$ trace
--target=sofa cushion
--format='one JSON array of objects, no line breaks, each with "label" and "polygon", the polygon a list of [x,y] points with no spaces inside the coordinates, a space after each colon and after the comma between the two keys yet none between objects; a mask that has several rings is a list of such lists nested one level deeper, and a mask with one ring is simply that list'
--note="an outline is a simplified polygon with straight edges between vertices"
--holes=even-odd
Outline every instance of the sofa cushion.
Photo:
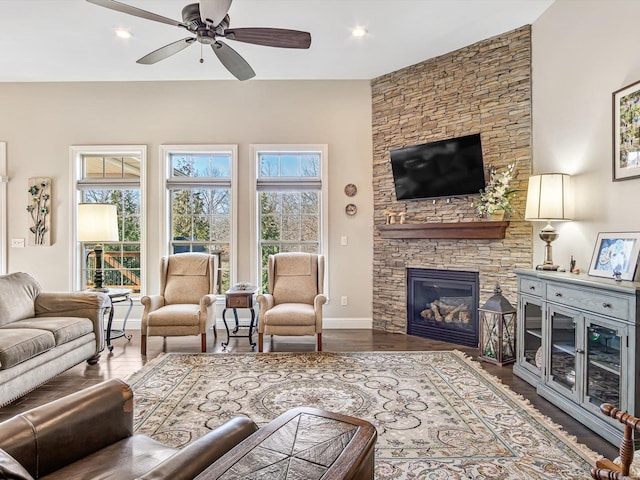
[{"label": "sofa cushion", "polygon": [[33,478],[25,468],[11,456],[0,448],[0,479],[23,480],[33,480]]},{"label": "sofa cushion", "polygon": [[14,273],[0,276],[0,326],[8,324],[21,319],[33,317],[35,314],[34,305],[35,299],[41,291],[41,287],[39,283],[29,275],[21,272]]},{"label": "sofa cushion", "polygon": [[316,321],[316,316],[315,311],[312,305],[297,303],[285,303],[279,304],[268,310],[264,313],[265,323],[270,326],[308,326],[315,325]]},{"label": "sofa cushion", "polygon": [[93,332],[93,323],[88,318],[66,317],[37,317],[16,321],[2,328],[22,328],[43,330],[50,331],[54,336],[56,345],[61,345],[87,334]]},{"label": "sofa cushion", "polygon": [[209,266],[209,258],[207,255],[185,254],[181,254],[170,257],[166,275],[164,294],[165,304],[198,304],[203,295],[210,293],[208,264]]},{"label": "sofa cushion", "polygon": [[45,330],[21,328],[15,329],[5,327],[0,328],[0,369],[4,370],[12,367],[35,356],[55,347],[55,339],[53,333]]},{"label": "sofa cushion", "polygon": [[155,326],[192,326],[200,324],[200,308],[198,304],[177,304],[173,305],[167,305],[148,314],[148,325]]},{"label": "sofa cushion", "polygon": [[273,282],[272,293],[275,299],[276,303],[300,303],[313,304],[315,296],[319,293],[318,288],[318,272],[317,255],[297,252],[293,252],[285,254],[280,254],[276,259],[274,266],[275,270],[275,276]]}]

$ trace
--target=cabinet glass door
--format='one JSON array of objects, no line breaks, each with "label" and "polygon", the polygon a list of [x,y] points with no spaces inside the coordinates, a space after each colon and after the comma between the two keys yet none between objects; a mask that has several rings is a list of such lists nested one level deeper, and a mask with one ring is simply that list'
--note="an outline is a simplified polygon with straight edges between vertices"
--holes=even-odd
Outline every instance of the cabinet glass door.
[{"label": "cabinet glass door", "polygon": [[521,361],[526,366],[533,370],[539,375],[542,368],[542,308],[539,300],[536,301],[527,299],[523,296],[522,300],[524,305],[521,314],[524,320],[522,321],[524,327],[521,339],[523,343],[522,353],[523,355]]},{"label": "cabinet glass door", "polygon": [[577,367],[576,348],[576,326],[575,317],[568,313],[564,313],[551,309],[550,312],[550,327],[551,331],[550,340],[550,369],[549,380],[552,385],[563,390],[567,390],[571,393],[576,393],[576,371]]},{"label": "cabinet glass door", "polygon": [[621,370],[623,337],[619,331],[606,322],[589,319],[586,324],[586,343],[585,401],[597,407],[604,403],[609,403],[621,410],[624,406],[620,405],[621,378]]}]

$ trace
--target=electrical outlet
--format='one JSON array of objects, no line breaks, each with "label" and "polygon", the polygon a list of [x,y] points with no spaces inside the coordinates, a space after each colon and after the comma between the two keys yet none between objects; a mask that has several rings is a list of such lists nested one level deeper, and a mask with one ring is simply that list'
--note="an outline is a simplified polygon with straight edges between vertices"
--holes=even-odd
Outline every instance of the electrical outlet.
[{"label": "electrical outlet", "polygon": [[12,238],[11,243],[11,247],[14,248],[24,248],[25,246],[25,239],[23,238]]},{"label": "electrical outlet", "polygon": [[348,297],[346,296],[341,296],[341,306],[347,306],[348,304]]},{"label": "electrical outlet", "polygon": [[344,246],[348,245],[348,237],[346,236],[341,236],[341,245]]}]

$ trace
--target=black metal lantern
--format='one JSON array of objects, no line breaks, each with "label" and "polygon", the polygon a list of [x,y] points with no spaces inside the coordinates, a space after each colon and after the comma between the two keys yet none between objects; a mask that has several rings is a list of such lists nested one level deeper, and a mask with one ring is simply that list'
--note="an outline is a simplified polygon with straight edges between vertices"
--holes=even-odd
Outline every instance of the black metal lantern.
[{"label": "black metal lantern", "polygon": [[489,298],[483,306],[479,308],[479,321],[480,325],[479,338],[479,359],[501,366],[515,362],[516,310],[502,294],[500,286],[496,284],[493,296]]}]

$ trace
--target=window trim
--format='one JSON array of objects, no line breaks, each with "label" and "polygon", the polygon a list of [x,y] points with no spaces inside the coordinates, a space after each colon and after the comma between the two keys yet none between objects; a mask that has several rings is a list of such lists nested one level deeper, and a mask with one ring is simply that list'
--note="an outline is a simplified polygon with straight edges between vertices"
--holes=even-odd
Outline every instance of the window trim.
[{"label": "window trim", "polygon": [[8,241],[7,234],[7,202],[8,198],[7,193],[7,187],[8,179],[6,170],[7,166],[6,161],[6,142],[0,142],[0,274],[7,274],[7,245]]},{"label": "window trim", "polygon": [[[238,227],[238,148],[237,144],[195,144],[191,145],[159,145],[159,155],[163,163],[163,186],[160,193],[160,203],[164,210],[161,221],[159,238],[162,243],[158,247],[163,256],[170,253],[169,246],[171,239],[170,210],[169,180],[171,176],[171,165],[170,158],[171,154],[209,154],[219,152],[227,152],[231,154],[231,232],[230,245],[231,253],[229,261],[231,270],[229,279],[231,285],[237,283],[238,253],[238,237],[237,233]],[[180,180],[185,184],[193,183],[194,187],[203,185],[204,181],[198,178]],[[210,183],[211,187],[216,185]]]},{"label": "window trim", "polygon": [[[328,284],[329,272],[329,231],[328,224],[329,206],[328,183],[329,173],[328,144],[251,144],[250,147],[252,180],[250,190],[252,207],[250,211],[250,235],[251,247],[250,251],[251,283],[261,288],[260,276],[258,233],[259,204],[258,199],[259,153],[309,152],[319,152],[321,156],[320,169],[321,216],[320,223],[320,254],[324,255],[325,259],[324,294],[329,298]],[[266,183],[275,186],[282,184],[297,184],[296,188],[310,181],[303,178],[296,178],[288,182],[284,180],[274,181],[269,179]]]},{"label": "window trim", "polygon": [[[80,276],[80,271],[77,236],[77,205],[80,201],[80,190],[77,183],[82,179],[82,156],[87,155],[96,155],[100,156],[111,155],[117,156],[134,155],[139,156],[141,161],[139,182],[134,183],[140,188],[140,268],[142,275],[139,297],[145,296],[147,289],[147,226],[148,222],[147,215],[147,145],[92,145],[90,146],[70,146],[70,177],[73,182],[70,192],[70,207],[69,222],[71,245],[71,268],[72,290],[80,290],[82,284]],[[104,185],[105,181],[99,184]]]}]

